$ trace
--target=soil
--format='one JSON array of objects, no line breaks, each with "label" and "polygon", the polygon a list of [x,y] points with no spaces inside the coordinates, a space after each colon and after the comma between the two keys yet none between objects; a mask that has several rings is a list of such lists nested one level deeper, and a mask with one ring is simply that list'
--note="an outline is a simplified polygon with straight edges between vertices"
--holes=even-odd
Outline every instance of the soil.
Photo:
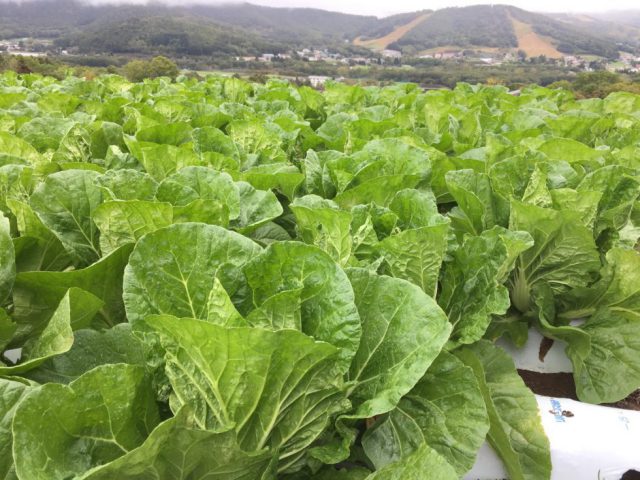
[{"label": "soil", "polygon": [[432,14],[423,14],[408,23],[397,28],[386,36],[374,39],[367,40],[363,40],[359,37],[353,40],[354,45],[376,48],[381,49],[386,49],[391,44],[397,41],[429,17]]},{"label": "soil", "polygon": [[[578,400],[576,393],[575,384],[571,373],[541,373],[525,370],[518,370],[526,385],[535,393],[540,395]],[[626,398],[618,402],[611,404],[602,404],[604,405],[623,409],[640,411],[640,390],[637,390]],[[628,477],[631,479],[637,477]]]},{"label": "soil", "polygon": [[518,370],[518,372],[523,379],[526,385],[536,394],[553,397],[568,398],[577,400],[575,384],[571,373],[541,373],[525,370]]},{"label": "soil", "polygon": [[640,410],[640,390],[637,390],[626,398],[616,403],[611,405],[619,408],[633,410]]},{"label": "soil", "polygon": [[538,357],[541,362],[544,362],[546,355],[552,347],[555,341],[551,339],[544,336],[540,344]]},{"label": "soil", "polygon": [[511,17],[513,28],[517,38],[518,44],[518,48],[525,51],[529,57],[533,57],[541,55],[544,55],[550,58],[560,58],[564,55],[557,50],[550,40],[538,35],[533,29],[531,25],[519,21]]}]

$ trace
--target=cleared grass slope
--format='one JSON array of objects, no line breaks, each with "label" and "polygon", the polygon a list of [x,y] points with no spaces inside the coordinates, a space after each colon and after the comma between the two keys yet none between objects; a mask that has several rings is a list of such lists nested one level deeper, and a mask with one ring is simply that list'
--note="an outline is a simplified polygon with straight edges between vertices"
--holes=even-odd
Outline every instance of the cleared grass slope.
[{"label": "cleared grass slope", "polygon": [[397,28],[385,36],[378,38],[366,40],[361,40],[361,36],[353,40],[354,45],[361,46],[377,50],[382,50],[387,48],[388,46],[397,41],[428,18],[432,13],[427,13],[417,17],[408,23]]},{"label": "cleared grass slope", "polygon": [[564,55],[557,50],[555,46],[547,39],[537,34],[529,24],[517,20],[510,16],[514,31],[516,35],[518,43],[518,48],[526,52],[529,57],[536,57],[542,55],[551,58],[560,58]]}]

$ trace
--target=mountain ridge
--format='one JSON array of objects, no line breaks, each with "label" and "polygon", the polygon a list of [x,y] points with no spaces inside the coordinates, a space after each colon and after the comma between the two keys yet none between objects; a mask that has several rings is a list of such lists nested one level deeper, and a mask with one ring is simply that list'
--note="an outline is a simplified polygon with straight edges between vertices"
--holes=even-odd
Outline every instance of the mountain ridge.
[{"label": "mountain ridge", "polygon": [[620,51],[640,51],[640,10],[638,14],[638,25],[609,16],[534,13],[507,5],[480,5],[408,12],[386,17],[356,15],[311,8],[278,8],[254,5],[250,3],[172,5],[157,3],[138,5],[89,4],[76,0],[40,0],[16,3],[3,1],[0,13],[0,38],[36,37],[53,39],[61,48],[74,48],[82,53],[164,53],[174,55],[253,55],[268,51],[276,53],[299,48],[384,49],[400,50],[404,55],[415,55],[438,48],[523,50],[532,56],[539,54],[554,56],[586,54],[615,59]]}]

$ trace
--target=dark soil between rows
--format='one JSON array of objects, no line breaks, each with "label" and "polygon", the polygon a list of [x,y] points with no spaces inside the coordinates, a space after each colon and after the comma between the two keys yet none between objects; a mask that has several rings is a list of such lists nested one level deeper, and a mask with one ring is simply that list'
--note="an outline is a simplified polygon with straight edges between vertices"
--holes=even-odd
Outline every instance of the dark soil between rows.
[{"label": "dark soil between rows", "polygon": [[[525,370],[518,370],[526,385],[536,394],[553,397],[568,398],[578,400],[576,393],[575,384],[571,373],[542,373]],[[640,390],[637,390],[626,398],[618,402],[610,404],[602,404],[605,406],[640,411]]]}]

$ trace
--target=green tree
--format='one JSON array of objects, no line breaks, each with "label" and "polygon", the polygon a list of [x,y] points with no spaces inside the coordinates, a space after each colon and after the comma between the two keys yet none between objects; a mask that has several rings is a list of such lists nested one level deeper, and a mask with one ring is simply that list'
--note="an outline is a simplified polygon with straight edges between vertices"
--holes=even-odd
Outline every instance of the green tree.
[{"label": "green tree", "polygon": [[175,79],[179,72],[177,65],[169,59],[161,55],[150,60],[133,60],[127,63],[124,67],[124,73],[127,78],[134,82],[138,82],[148,78],[155,78],[163,76],[169,77]]},{"label": "green tree", "polygon": [[144,80],[145,78],[149,78],[150,74],[148,67],[149,62],[141,60],[133,60],[124,65],[124,74],[130,81],[137,82]]},{"label": "green tree", "polygon": [[151,60],[149,65],[152,77],[156,77],[165,76],[174,79],[176,78],[179,72],[179,68],[174,62],[167,58],[163,56],[157,56]]},{"label": "green tree", "polygon": [[22,56],[18,56],[15,61],[14,63],[15,65],[13,69],[18,73],[21,74],[25,74],[32,73],[32,69],[30,68],[26,59]]},{"label": "green tree", "polygon": [[620,76],[614,73],[606,71],[596,71],[594,72],[588,72],[579,74],[574,82],[574,89],[581,97],[603,97],[611,92],[611,85],[620,82]]}]

